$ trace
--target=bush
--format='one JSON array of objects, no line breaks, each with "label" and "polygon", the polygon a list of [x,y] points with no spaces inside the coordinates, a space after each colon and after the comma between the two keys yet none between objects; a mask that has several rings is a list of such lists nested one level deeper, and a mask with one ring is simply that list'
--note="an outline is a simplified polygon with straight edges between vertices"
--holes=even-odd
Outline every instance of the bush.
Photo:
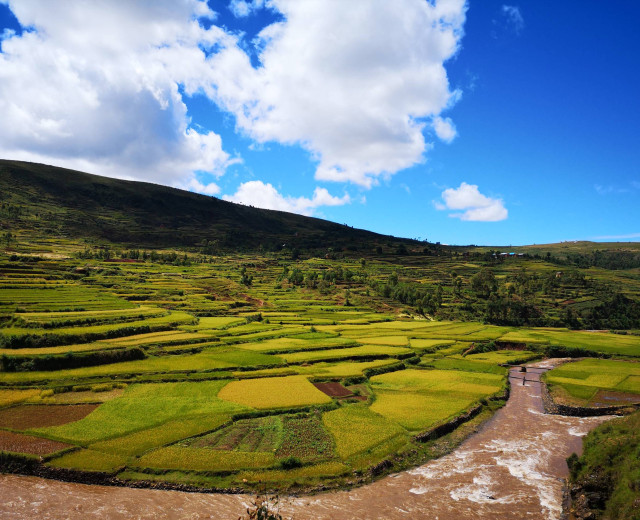
[{"label": "bush", "polygon": [[258,495],[249,508],[246,509],[247,514],[246,516],[242,516],[237,520],[283,520],[283,516],[278,513],[279,499],[277,496],[273,497]]},{"label": "bush", "polygon": [[282,469],[288,470],[301,467],[303,465],[302,464],[301,460],[297,457],[293,456],[289,456],[289,457],[282,459],[279,464]]}]

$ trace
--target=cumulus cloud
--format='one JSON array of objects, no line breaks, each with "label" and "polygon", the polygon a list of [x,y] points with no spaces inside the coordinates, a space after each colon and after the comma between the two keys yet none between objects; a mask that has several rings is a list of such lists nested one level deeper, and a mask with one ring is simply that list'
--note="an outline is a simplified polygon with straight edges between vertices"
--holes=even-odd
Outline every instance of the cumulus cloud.
[{"label": "cumulus cloud", "polygon": [[464,182],[457,188],[450,188],[443,191],[441,196],[443,201],[435,203],[436,209],[443,210],[465,210],[462,212],[452,213],[448,216],[458,218],[465,221],[478,221],[491,222],[504,220],[508,217],[508,212],[504,205],[502,199],[488,197],[480,193],[477,185],[471,185]]},{"label": "cumulus cloud", "polygon": [[5,33],[0,56],[0,111],[3,115],[3,123],[0,127],[0,156],[42,162],[86,170],[114,177],[150,180],[164,184],[181,185],[197,180],[197,171],[219,175],[236,160],[223,150],[220,137],[212,131],[200,133],[190,127],[186,109],[178,85],[190,79],[194,66],[205,63],[205,54],[198,46],[214,45],[226,36],[219,29],[204,30],[195,18],[215,16],[205,3],[197,0],[138,2],[112,2],[105,0],[60,3],[42,0],[10,2],[9,6],[22,25],[31,28],[20,36]]},{"label": "cumulus cloud", "polygon": [[[329,181],[349,181],[369,188],[381,176],[387,176],[421,162],[428,145],[423,134],[427,121],[437,117],[459,98],[458,92],[450,90],[444,63],[458,51],[466,9],[465,0],[442,0],[435,2],[420,0],[377,0],[345,2],[341,0],[272,0],[268,5],[282,14],[285,20],[266,27],[260,34],[258,40],[260,67],[250,70],[242,62],[245,58],[229,50],[210,58],[214,68],[207,93],[227,110],[235,114],[238,127],[258,142],[275,141],[288,144],[299,144],[308,150],[318,162],[315,179]],[[442,139],[450,140],[454,134],[452,122],[436,118]]]},{"label": "cumulus cloud", "polygon": [[228,201],[250,205],[266,209],[270,209],[296,213],[309,216],[318,208],[322,206],[337,206],[350,203],[350,198],[347,193],[342,197],[337,197],[333,196],[324,188],[316,187],[313,194],[312,198],[283,196],[272,184],[259,181],[250,181],[241,184],[234,195],[226,195],[222,198]]},{"label": "cumulus cloud", "polygon": [[[185,0],[61,2],[9,0],[9,6],[22,25],[33,29],[19,35],[4,32],[0,57],[0,156],[50,163],[115,177],[140,179],[179,186],[203,186],[201,172],[218,177],[239,158],[229,155],[216,132],[191,128],[184,97],[202,93],[235,118],[237,129],[259,145],[271,142],[303,146],[317,163],[317,180],[351,182],[368,188],[384,178],[420,162],[431,145],[425,139],[425,130],[433,129],[438,137],[448,143],[457,135],[452,121],[440,115],[460,98],[459,92],[450,88],[444,64],[459,50],[467,6],[465,0],[364,0],[345,2],[341,0],[233,0],[229,6],[239,18],[266,6],[282,14],[281,20],[265,27],[254,42],[245,42],[243,32],[230,32],[215,24],[216,15],[204,0]],[[253,62],[246,49],[256,53]],[[205,17],[213,23],[198,23]]]},{"label": "cumulus cloud", "polygon": [[220,187],[216,184],[212,182],[204,184],[197,179],[191,178],[188,182],[184,184],[181,188],[185,189],[199,193],[212,196],[217,195],[220,191]]}]

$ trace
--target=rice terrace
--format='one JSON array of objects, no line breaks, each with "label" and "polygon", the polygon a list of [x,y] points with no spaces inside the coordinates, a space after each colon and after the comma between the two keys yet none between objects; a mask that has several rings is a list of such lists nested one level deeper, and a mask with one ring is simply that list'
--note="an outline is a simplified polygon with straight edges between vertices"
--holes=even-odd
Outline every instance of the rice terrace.
[{"label": "rice terrace", "polygon": [[[640,328],[638,260],[640,251],[631,244],[594,245],[588,243],[519,248],[515,259],[503,259],[487,248],[455,248],[370,234],[347,246],[322,247],[317,238],[299,233],[300,245],[233,249],[204,240],[191,247],[136,248],[111,242],[98,235],[84,236],[77,230],[91,214],[58,204],[67,216],[42,220],[28,190],[12,189],[21,211],[10,196],[1,204],[5,222],[11,223],[0,259],[1,362],[0,383],[0,440],[2,470],[68,481],[164,489],[294,494],[353,488],[446,455],[485,424],[509,399],[509,369],[547,358],[564,358],[565,362],[544,375],[549,406],[565,407],[563,413],[629,413],[640,403]],[[37,185],[43,166],[4,162],[1,179],[7,184],[18,171]],[[608,262],[629,261],[629,269],[597,264]],[[196,225],[185,229],[185,240],[202,231]],[[585,462],[573,464],[576,479]],[[83,175],[47,169],[57,175]]]},{"label": "rice terrace", "polygon": [[0,520],[640,520],[640,102],[633,86],[640,84],[640,1],[536,3],[488,0],[65,0],[0,0],[0,502]]}]

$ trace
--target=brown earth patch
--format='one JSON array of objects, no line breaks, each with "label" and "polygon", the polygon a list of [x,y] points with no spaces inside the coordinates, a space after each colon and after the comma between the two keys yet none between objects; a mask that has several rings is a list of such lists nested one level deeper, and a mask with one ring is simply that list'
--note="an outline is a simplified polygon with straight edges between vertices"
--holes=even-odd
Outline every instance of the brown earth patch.
[{"label": "brown earth patch", "polygon": [[589,404],[590,406],[603,407],[640,403],[640,395],[638,394],[627,393],[615,391],[611,391],[599,390],[594,396]]},{"label": "brown earth patch", "polygon": [[81,404],[79,405],[22,405],[0,410],[0,427],[20,430],[34,428],[61,425],[79,420],[85,417],[99,406],[98,404]]},{"label": "brown earth patch", "polygon": [[344,397],[349,397],[353,395],[352,391],[346,388],[340,383],[331,382],[329,383],[314,383],[314,386],[327,395],[331,397],[343,398]]},{"label": "brown earth patch", "polygon": [[0,450],[39,455],[43,455],[53,453],[73,446],[65,443],[23,434],[14,433],[0,430]]}]

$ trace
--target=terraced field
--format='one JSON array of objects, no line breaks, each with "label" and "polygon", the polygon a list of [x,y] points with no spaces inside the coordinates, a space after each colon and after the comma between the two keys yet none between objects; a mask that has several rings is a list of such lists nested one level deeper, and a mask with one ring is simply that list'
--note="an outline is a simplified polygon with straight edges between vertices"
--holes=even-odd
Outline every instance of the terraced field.
[{"label": "terraced field", "polygon": [[625,405],[640,403],[640,363],[606,359],[586,359],[579,361],[565,364],[546,374],[546,381],[554,398],[558,401],[573,405],[586,406],[608,406]]},{"label": "terraced field", "polygon": [[[350,281],[329,287],[290,283],[291,262],[276,256],[232,256],[214,258],[191,254],[177,261],[110,262],[73,256],[40,256],[14,258],[0,254],[0,446],[8,459],[41,454],[47,466],[113,475],[125,481],[160,481],[203,487],[228,487],[296,489],[325,485],[344,485],[354,479],[367,479],[389,470],[392,459],[409,466],[430,458],[439,451],[415,438],[483,402],[485,418],[501,403],[490,400],[505,391],[507,366],[543,356],[548,348],[576,349],[626,357],[640,356],[640,336],[543,328],[516,328],[472,322],[433,321],[390,305],[390,301],[371,296],[365,281],[390,275],[388,264],[311,259],[292,264],[321,273],[350,270]],[[640,372],[634,363],[609,360],[588,360],[565,365],[549,374],[549,384],[573,398],[589,402],[602,391],[640,394]],[[242,283],[241,267],[253,275],[251,283]]]}]

